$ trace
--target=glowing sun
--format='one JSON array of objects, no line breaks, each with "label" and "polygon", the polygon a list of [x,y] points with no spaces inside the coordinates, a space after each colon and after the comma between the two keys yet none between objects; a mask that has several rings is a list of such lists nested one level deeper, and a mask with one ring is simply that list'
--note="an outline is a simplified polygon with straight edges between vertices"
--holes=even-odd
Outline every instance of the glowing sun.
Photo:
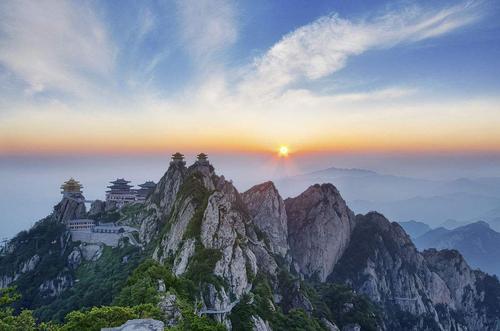
[{"label": "glowing sun", "polygon": [[279,149],[279,154],[281,157],[285,157],[288,156],[289,150],[287,146],[280,146]]}]

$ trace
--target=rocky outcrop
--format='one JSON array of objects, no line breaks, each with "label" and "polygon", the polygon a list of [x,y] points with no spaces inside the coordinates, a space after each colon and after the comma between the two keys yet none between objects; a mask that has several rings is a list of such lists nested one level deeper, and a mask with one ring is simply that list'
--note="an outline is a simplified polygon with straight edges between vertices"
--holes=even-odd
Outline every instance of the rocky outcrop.
[{"label": "rocky outcrop", "polygon": [[173,327],[180,323],[182,319],[182,313],[179,307],[177,300],[177,296],[174,294],[167,293],[161,295],[159,301],[158,306],[164,315],[164,319],[167,327]]},{"label": "rocky outcrop", "polygon": [[94,200],[91,204],[91,206],[89,212],[88,211],[89,216],[95,216],[105,212],[106,210],[106,202],[105,202],[101,200]]},{"label": "rocky outcrop", "polygon": [[323,325],[326,329],[326,330],[331,331],[340,331],[340,330],[337,326],[337,325],[330,321],[325,318],[322,318],[321,321]]},{"label": "rocky outcrop", "polygon": [[76,270],[81,263],[82,261],[82,255],[81,250],[77,247],[75,247],[72,252],[68,255],[68,259],[67,261],[68,267],[74,270]]},{"label": "rocky outcrop", "polygon": [[272,330],[268,322],[264,321],[260,316],[251,316],[251,320],[253,324],[253,331],[272,331]]},{"label": "rocky outcrop", "polygon": [[163,331],[165,326],[163,322],[158,320],[150,319],[136,319],[134,320],[129,320],[124,324],[118,327],[106,328],[102,328],[101,331],[159,331]]},{"label": "rocky outcrop", "polygon": [[25,262],[21,265],[21,269],[20,271],[21,273],[25,273],[33,271],[36,267],[40,261],[40,257],[38,254],[34,254],[29,260]]},{"label": "rocky outcrop", "polygon": [[[452,253],[429,251],[423,255],[419,253],[404,230],[396,223],[391,223],[380,214],[370,213],[364,216],[358,215],[356,225],[349,246],[335,267],[333,274],[329,277],[330,281],[346,283],[360,293],[365,295],[383,308],[385,324],[388,329],[420,330],[425,329],[456,330],[496,330],[490,326],[500,323],[500,316],[485,315],[473,308],[482,301],[475,278],[475,272],[472,272],[457,252]],[[499,297],[493,305],[500,308]],[[475,318],[462,318],[469,315]]]},{"label": "rocky outcrop", "polygon": [[79,247],[79,249],[81,253],[82,258],[87,261],[96,261],[101,257],[103,252],[104,246],[103,244],[90,244],[82,243]]},{"label": "rocky outcrop", "polygon": [[[209,197],[207,207],[204,214],[201,226],[201,242],[205,248],[221,250],[223,256],[216,264],[214,272],[217,275],[229,280],[232,291],[237,297],[241,296],[248,288],[249,284],[246,272],[246,265],[247,261],[255,261],[255,256],[247,247],[242,247],[236,242],[237,238],[246,238],[245,226],[242,214],[237,210],[232,207],[231,196],[219,191],[214,193]],[[249,254],[252,258],[248,258]]]},{"label": "rocky outcrop", "polygon": [[171,162],[167,171],[160,180],[153,191],[145,202],[146,210],[150,212],[144,217],[140,227],[139,234],[140,242],[149,243],[158,232],[160,227],[161,226],[168,222],[171,217],[177,197],[177,195],[186,176],[187,170],[183,162]]},{"label": "rocky outcrop", "polygon": [[284,202],[276,188],[272,182],[267,182],[255,186],[242,194],[242,198],[247,207],[253,222],[257,229],[267,237],[271,252],[282,256],[286,256],[288,249],[288,241],[287,218]]},{"label": "rocky outcrop", "polygon": [[285,203],[288,222],[289,243],[291,255],[303,274],[308,277],[316,277],[323,282],[332,271],[335,264],[339,260],[350,241],[350,237],[355,225],[354,213],[349,209],[336,188],[330,184],[317,185],[310,187],[298,197],[286,199]]},{"label": "rocky outcrop", "polygon": [[187,169],[183,163],[171,162],[171,163],[167,171],[157,184],[153,192],[148,198],[145,205],[150,209],[154,210],[160,220],[165,217],[168,217],[174,205],[177,195],[187,173]]},{"label": "rocky outcrop", "polygon": [[54,207],[53,218],[59,222],[64,223],[70,220],[75,219],[85,218],[86,214],[86,209],[83,196],[79,198],[73,198],[65,197]]},{"label": "rocky outcrop", "polygon": [[45,281],[39,286],[40,296],[44,298],[56,297],[60,295],[64,291],[74,285],[74,281],[72,276],[68,273],[64,271],[58,274],[56,278],[49,280]]},{"label": "rocky outcrop", "polygon": [[480,271],[471,269],[461,254],[455,250],[444,250],[438,251],[434,249],[423,251],[423,255],[430,269],[437,274],[441,278],[448,288],[452,302],[448,306],[461,313],[463,319],[470,330],[500,330],[500,290],[495,290],[499,283],[497,279]]}]

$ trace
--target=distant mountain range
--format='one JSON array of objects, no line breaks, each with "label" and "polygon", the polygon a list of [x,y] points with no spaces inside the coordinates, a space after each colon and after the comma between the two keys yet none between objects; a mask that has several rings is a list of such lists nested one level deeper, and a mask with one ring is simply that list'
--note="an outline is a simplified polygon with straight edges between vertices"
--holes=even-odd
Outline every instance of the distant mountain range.
[{"label": "distant mountain range", "polygon": [[409,234],[412,239],[413,239],[417,238],[426,233],[432,230],[430,226],[425,223],[411,220],[413,221],[399,222],[399,223],[403,228],[407,234]]},{"label": "distant mountain range", "polygon": [[364,213],[374,210],[382,212],[385,216],[397,221],[420,220],[435,227],[450,219],[465,223],[483,220],[490,222],[493,228],[500,230],[500,178],[485,178],[471,179],[463,178],[447,181],[431,180],[381,174],[373,171],[361,169],[345,169],[332,167],[327,169],[281,179],[275,182],[284,196],[295,196],[314,183],[332,183],[340,190],[347,201],[356,213]]},{"label": "distant mountain range", "polygon": [[[419,250],[432,248],[441,249],[456,249],[463,255],[471,266],[493,274],[500,275],[500,261],[498,257],[498,252],[500,252],[500,233],[494,231],[487,222],[478,221],[452,230],[441,227],[431,230],[419,236],[414,239],[415,244]],[[412,228],[423,227],[420,222],[418,225],[405,223],[401,224],[405,230],[408,229],[407,233],[411,234]]]}]

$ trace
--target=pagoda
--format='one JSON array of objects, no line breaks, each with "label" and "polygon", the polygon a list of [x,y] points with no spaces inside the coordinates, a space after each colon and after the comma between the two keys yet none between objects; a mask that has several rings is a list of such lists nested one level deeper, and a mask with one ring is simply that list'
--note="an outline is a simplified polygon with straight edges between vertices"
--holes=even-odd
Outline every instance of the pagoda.
[{"label": "pagoda", "polygon": [[156,186],[156,183],[152,181],[146,181],[145,183],[138,185],[140,188],[136,190],[136,200],[139,201],[145,201],[148,196],[153,192]]},{"label": "pagoda", "polygon": [[176,164],[185,165],[184,156],[184,155],[178,152],[172,155],[172,156],[170,164]]},{"label": "pagoda", "polygon": [[204,153],[201,153],[197,155],[197,161],[196,161],[198,165],[209,165],[208,156],[208,155]]},{"label": "pagoda", "polygon": [[70,179],[62,184],[60,188],[62,189],[61,193],[64,197],[75,198],[79,198],[83,197],[82,194],[82,190],[83,186],[77,181],[73,178],[70,178]]},{"label": "pagoda", "polygon": [[128,181],[123,178],[119,178],[114,181],[110,182],[113,185],[107,186],[110,190],[106,191],[106,202],[115,202],[119,208],[126,204],[134,202],[136,199],[136,194],[135,190],[132,190],[132,185],[129,185],[130,181]]}]

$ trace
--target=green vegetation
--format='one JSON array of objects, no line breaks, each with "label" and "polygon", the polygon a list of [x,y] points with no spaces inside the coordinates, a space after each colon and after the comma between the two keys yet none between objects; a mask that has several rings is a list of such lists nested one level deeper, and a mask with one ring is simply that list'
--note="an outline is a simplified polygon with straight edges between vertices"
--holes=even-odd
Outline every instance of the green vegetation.
[{"label": "green vegetation", "polygon": [[47,320],[62,321],[65,315],[69,312],[77,309],[90,308],[96,306],[109,305],[124,285],[128,277],[141,261],[142,257],[138,248],[131,246],[126,246],[121,248],[104,247],[102,255],[97,261],[93,262],[89,261],[82,264],[77,270],[75,274],[75,285],[62,293],[62,295],[49,304],[42,306],[35,310],[35,315],[42,320]]},{"label": "green vegetation", "polygon": [[113,304],[124,306],[144,304],[156,304],[159,298],[158,291],[158,282],[162,281],[165,286],[166,291],[172,291],[183,297],[191,300],[190,293],[194,291],[192,282],[184,278],[175,277],[167,266],[162,265],[155,261],[148,259],[140,264],[134,271],[116,298]]},{"label": "green vegetation", "polygon": [[[14,303],[14,307],[18,310],[22,308],[32,309],[49,303],[53,299],[40,297],[39,292],[40,285],[45,281],[56,278],[58,274],[62,272],[67,274],[73,272],[66,268],[66,261],[75,244],[66,238],[64,225],[55,221],[51,217],[47,217],[39,222],[28,231],[23,231],[14,237],[9,244],[11,248],[10,253],[0,256],[0,275],[8,275],[12,276],[18,272],[19,277],[15,283],[17,290],[21,295],[21,299]],[[35,256],[36,254],[39,259],[34,271],[19,274],[24,264]]]},{"label": "green vegetation", "polygon": [[193,216],[188,225],[184,234],[184,239],[193,238],[200,240],[201,226],[204,212],[207,206],[210,193],[203,184],[203,179],[202,175],[198,173],[194,173],[185,179],[180,189],[179,193],[180,201],[184,201],[188,198],[192,198],[191,203],[195,204],[195,211]]},{"label": "green vegetation", "polygon": [[217,262],[222,258],[222,254],[219,250],[215,249],[208,249],[204,248],[201,244],[197,244],[195,249],[195,253],[190,259],[187,271],[185,275],[186,278],[189,279],[199,286],[203,283],[210,283],[216,286],[220,287],[225,285],[224,280],[221,278],[213,274],[213,271]]},{"label": "green vegetation", "polygon": [[253,330],[253,325],[252,316],[259,316],[270,323],[271,327],[275,331],[299,331],[303,330],[312,331],[321,331],[325,330],[321,323],[313,317],[309,316],[302,309],[292,309],[286,314],[282,311],[281,307],[274,305],[272,291],[268,281],[262,274],[258,274],[256,278],[252,292],[242,297],[239,304],[235,307],[231,313],[230,318],[234,329],[244,331],[249,330]]},{"label": "green vegetation", "polygon": [[176,301],[178,308],[181,312],[183,317],[179,324],[171,330],[216,331],[225,331],[224,326],[204,316],[200,317],[195,314],[194,308],[195,296],[193,295],[196,291],[192,281],[183,277],[175,277],[167,266],[162,265],[152,260],[146,260],[137,268],[129,278],[125,286],[115,300],[115,304],[120,305],[132,305],[151,304],[156,305],[160,299],[160,295],[157,290],[159,281],[162,281],[165,286],[165,291],[176,295]]},{"label": "green vegetation", "polygon": [[349,288],[343,285],[323,283],[324,284],[316,284],[314,288],[307,287],[308,296],[315,307],[315,315],[320,318],[323,317],[334,322],[340,327],[353,323],[358,323],[362,330],[374,331],[378,329],[378,325],[380,325],[380,312],[376,306],[367,298],[356,294]]}]

